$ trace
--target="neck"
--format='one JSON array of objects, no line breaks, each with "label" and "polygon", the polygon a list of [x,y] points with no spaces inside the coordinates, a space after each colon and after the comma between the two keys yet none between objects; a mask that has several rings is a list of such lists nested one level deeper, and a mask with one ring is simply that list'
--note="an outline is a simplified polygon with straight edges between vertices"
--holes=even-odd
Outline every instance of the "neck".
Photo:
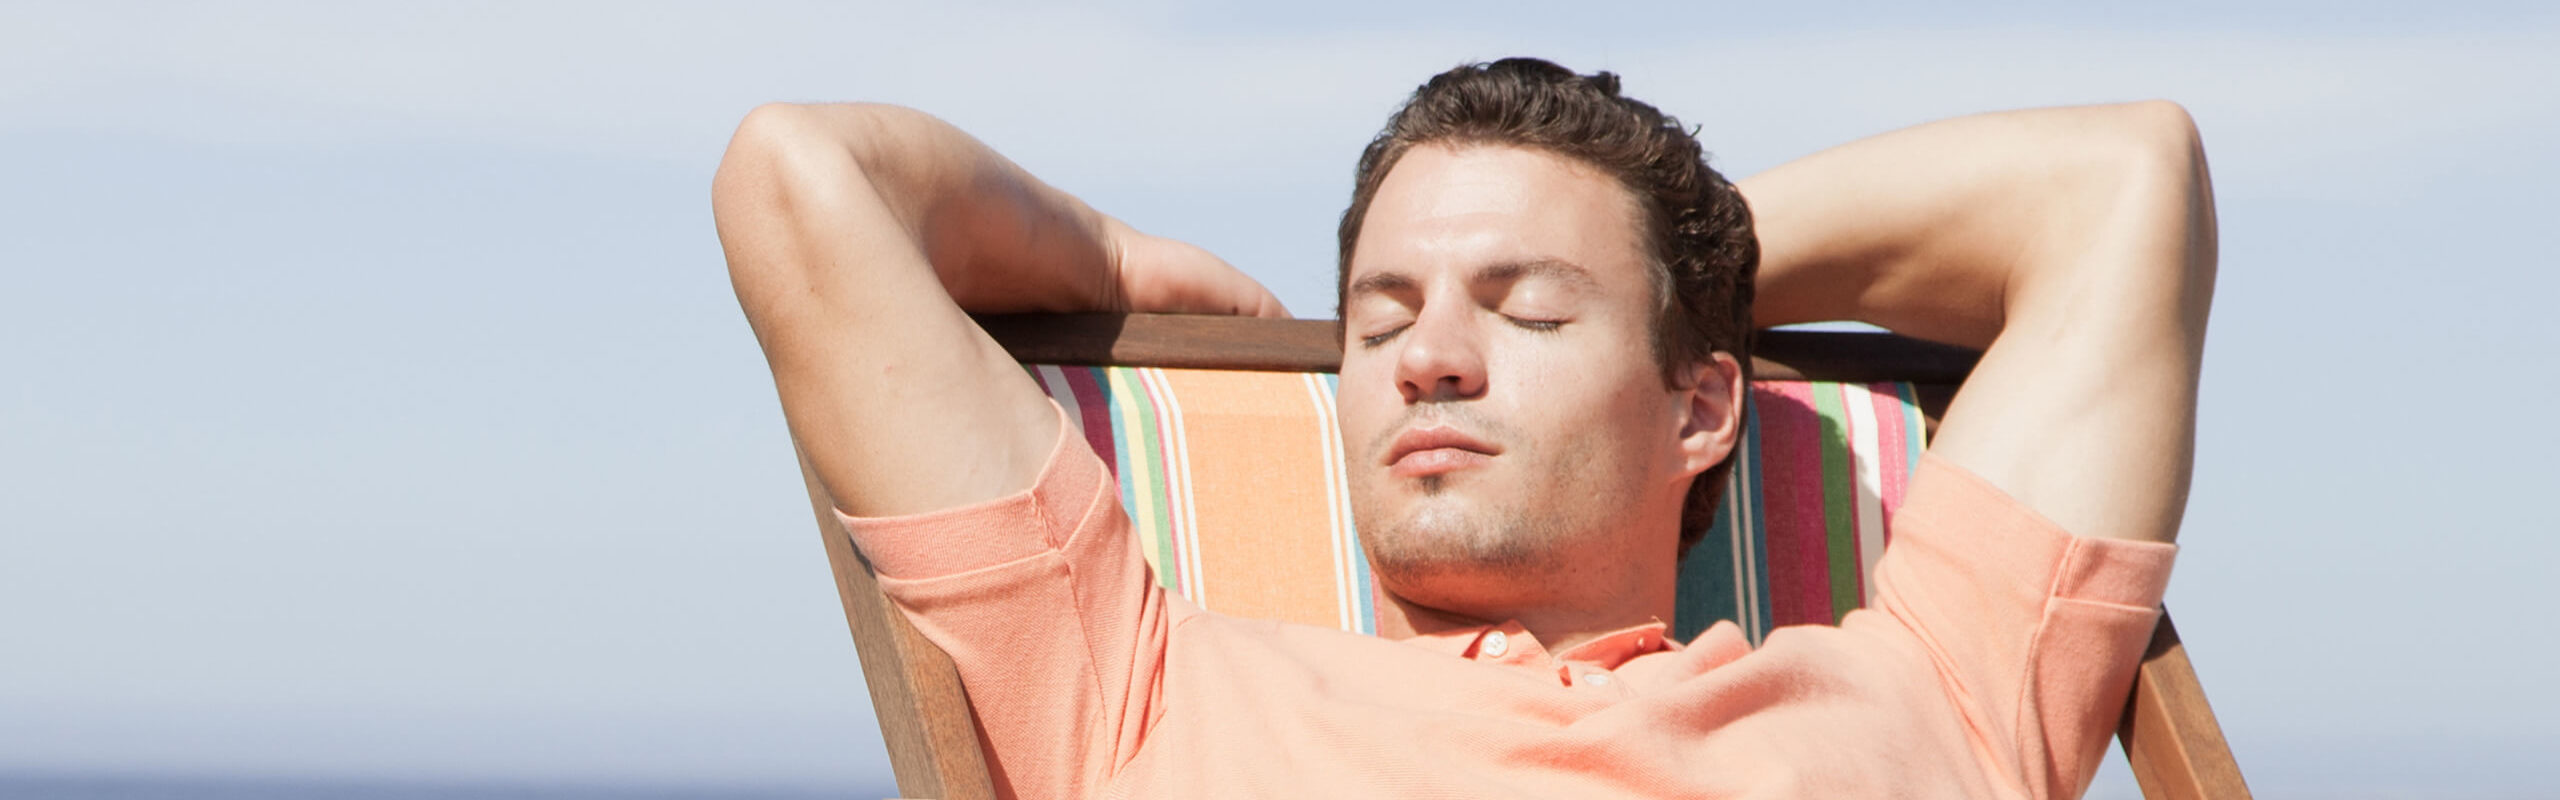
[{"label": "neck", "polygon": [[1381,583],[1378,635],[1394,640],[1517,621],[1549,651],[1561,653],[1604,634],[1655,620],[1670,621],[1676,606],[1676,561],[1654,561],[1669,568],[1618,570],[1607,580],[1581,580],[1559,575],[1561,585],[1610,590],[1537,598],[1534,602],[1474,605],[1458,610],[1430,605],[1407,598]]}]

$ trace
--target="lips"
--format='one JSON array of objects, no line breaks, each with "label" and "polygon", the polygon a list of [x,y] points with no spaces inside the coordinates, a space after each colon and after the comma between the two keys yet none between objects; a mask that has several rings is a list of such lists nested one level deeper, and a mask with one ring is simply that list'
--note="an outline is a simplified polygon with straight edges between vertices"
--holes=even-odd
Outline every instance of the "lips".
[{"label": "lips", "polygon": [[1500,448],[1448,427],[1435,426],[1407,430],[1396,438],[1386,453],[1385,462],[1393,475],[1402,479],[1437,475],[1484,464],[1501,452]]}]

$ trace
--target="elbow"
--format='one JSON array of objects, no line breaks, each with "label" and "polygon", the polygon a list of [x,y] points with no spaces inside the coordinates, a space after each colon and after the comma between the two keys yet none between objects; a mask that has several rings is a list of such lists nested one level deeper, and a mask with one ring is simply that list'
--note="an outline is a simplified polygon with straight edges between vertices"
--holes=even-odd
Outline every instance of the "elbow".
[{"label": "elbow", "polygon": [[2192,116],[2179,104],[2165,100],[2153,100],[2136,104],[2142,117],[2139,133],[2150,155],[2146,165],[2156,177],[2175,189],[2179,203],[2188,214],[2188,227],[2210,241],[2215,232],[2211,178],[2202,136]]},{"label": "elbow", "polygon": [[850,142],[856,132],[838,107],[775,103],[756,107],[742,118],[713,175],[711,193],[714,226],[725,253],[732,283],[747,304],[751,322],[758,316],[757,298],[771,299],[786,293],[783,289],[811,284],[816,263],[798,255],[816,221],[840,214],[851,193],[867,183]]},{"label": "elbow", "polygon": [[2121,128],[2135,157],[2131,162],[2139,169],[2195,192],[2209,193],[2210,182],[2201,134],[2193,118],[2183,106],[2169,100],[2149,100],[2124,106],[2126,120]]},{"label": "elbow", "polygon": [[2191,114],[2181,104],[2165,99],[2155,99],[2128,104],[2124,107],[2127,117],[2126,127],[2143,142],[2163,153],[2200,159],[2202,152],[2201,135]]},{"label": "elbow", "polygon": [[816,104],[770,103],[756,107],[744,116],[733,135],[713,178],[714,213],[723,205],[771,192],[789,183],[849,167],[859,172],[885,144],[888,118],[902,109],[874,104]]},{"label": "elbow", "polygon": [[729,277],[753,325],[783,313],[814,287],[864,285],[859,276],[888,266],[893,259],[836,257],[847,247],[897,238],[900,211],[894,180],[896,155],[911,144],[904,120],[916,112],[879,105],[774,103],[756,107],[742,118],[714,173],[711,189],[714,227],[726,257]]},{"label": "elbow", "polygon": [[776,103],[756,107],[742,119],[723,154],[712,180],[712,204],[715,222],[725,235],[741,217],[771,203],[788,175],[782,165],[788,158],[788,152],[807,137],[806,107]]},{"label": "elbow", "polygon": [[841,200],[845,191],[870,180],[862,167],[876,137],[873,108],[864,106],[769,103],[751,110],[739,123],[713,175],[711,198],[715,225],[725,241],[746,230],[768,228],[791,218],[797,210]]},{"label": "elbow", "polygon": [[768,104],[753,110],[743,118],[724,152],[712,178],[711,202],[714,227],[727,255],[732,278],[742,290],[757,274],[773,269],[774,259],[748,257],[744,254],[761,249],[789,229],[789,197],[794,173],[787,165],[793,150],[806,140],[806,108],[785,104]]},{"label": "elbow", "polygon": [[2174,101],[2156,99],[2095,108],[2103,116],[2093,120],[2090,154],[2100,158],[2089,163],[2113,165],[2092,176],[2107,174],[2106,183],[2117,184],[2129,180],[2151,185],[2205,184],[2204,150],[2201,135],[2191,114],[2182,106]]},{"label": "elbow", "polygon": [[2187,110],[2173,102],[2156,100],[2068,110],[2069,124],[2055,128],[2057,148],[2039,178],[2043,192],[2027,214],[2042,227],[2036,236],[2044,248],[2031,252],[2023,285],[2105,286],[2097,295],[2115,297],[2128,308],[2143,308],[2142,317],[2171,323],[2144,328],[2155,332],[2182,331],[2187,344],[2199,347],[2218,268],[2218,244],[2211,185],[2198,128]]},{"label": "elbow", "polygon": [[2129,173],[2126,183],[2139,200],[2131,205],[2135,217],[2157,237],[2153,239],[2177,280],[2177,316],[2199,343],[2209,310],[2218,264],[2218,225],[2210,174],[2200,131],[2188,110],[2171,101],[2153,100],[2126,105],[2124,126],[2132,155],[2124,161]]},{"label": "elbow", "polygon": [[826,132],[819,107],[785,103],[769,103],[753,109],[741,121],[728,144],[713,178],[713,204],[716,219],[730,211],[767,201],[802,172],[792,162],[807,160],[811,151],[825,146]]}]

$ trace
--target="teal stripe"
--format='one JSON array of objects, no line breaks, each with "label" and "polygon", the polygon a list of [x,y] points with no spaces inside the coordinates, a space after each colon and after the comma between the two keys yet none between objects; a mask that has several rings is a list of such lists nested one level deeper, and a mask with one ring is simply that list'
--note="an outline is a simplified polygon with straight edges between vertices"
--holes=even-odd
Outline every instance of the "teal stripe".
[{"label": "teal stripe", "polygon": [[1857,555],[1852,469],[1847,438],[1847,418],[1839,383],[1812,383],[1814,401],[1820,421],[1824,503],[1823,509],[1833,607],[1832,619],[1836,621],[1859,606],[1859,561]]},{"label": "teal stripe", "polygon": [[[1743,426],[1735,446],[1723,501],[1708,532],[1682,562],[1677,583],[1673,632],[1676,641],[1690,641],[1720,620],[1733,620],[1755,646],[1766,631],[1769,601],[1768,568],[1762,553],[1765,548],[1765,527],[1761,521],[1762,510],[1758,416],[1746,405]],[[1748,581],[1736,580],[1738,572],[1754,576]],[[1746,537],[1738,549],[1735,536]]]},{"label": "teal stripe", "polygon": [[1145,544],[1157,555],[1158,581],[1166,590],[1179,593],[1181,563],[1174,553],[1170,533],[1170,511],[1166,497],[1168,483],[1167,466],[1154,400],[1137,373],[1137,368],[1109,367],[1116,420],[1124,409],[1128,414],[1135,434],[1134,441],[1123,448],[1134,462],[1142,463],[1149,485],[1132,487],[1128,502],[1133,510],[1143,503],[1151,516],[1134,519]]},{"label": "teal stripe", "polygon": [[[1672,633],[1676,641],[1688,642],[1719,620],[1740,620],[1738,603],[1741,587],[1734,585],[1735,566],[1733,538],[1738,505],[1745,500],[1735,486],[1740,470],[1738,464],[1727,480],[1726,498],[1714,517],[1714,522],[1701,540],[1683,558],[1677,577]],[[1733,456],[1738,460],[1743,454],[1738,448]]]},{"label": "teal stripe", "polygon": [[1925,447],[1926,423],[1918,406],[1915,385],[1909,382],[1896,382],[1897,395],[1900,399],[1904,422],[1904,437],[1906,456],[1905,480],[1907,484],[1912,470],[1916,469]]},{"label": "teal stripe", "polygon": [[1121,508],[1126,512],[1134,501],[1136,488],[1131,481],[1131,448],[1126,445],[1127,418],[1122,408],[1122,399],[1112,383],[1107,368],[1101,367],[1075,368],[1086,370],[1093,380],[1109,414],[1111,428],[1110,435],[1113,446],[1115,466],[1121,498]]}]

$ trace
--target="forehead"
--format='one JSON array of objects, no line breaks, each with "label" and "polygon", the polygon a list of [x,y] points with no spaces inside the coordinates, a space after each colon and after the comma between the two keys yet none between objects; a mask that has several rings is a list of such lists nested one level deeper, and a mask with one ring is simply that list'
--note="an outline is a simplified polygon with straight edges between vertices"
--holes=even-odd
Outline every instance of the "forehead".
[{"label": "forehead", "polygon": [[1492,263],[1522,263],[1551,260],[1583,265],[1604,283],[1640,279],[1646,256],[1636,201],[1622,185],[1597,169],[1570,158],[1545,151],[1511,146],[1426,144],[1407,152],[1381,183],[1367,212],[1346,278],[1354,281],[1369,272],[1423,273],[1438,270],[1465,270]]}]

